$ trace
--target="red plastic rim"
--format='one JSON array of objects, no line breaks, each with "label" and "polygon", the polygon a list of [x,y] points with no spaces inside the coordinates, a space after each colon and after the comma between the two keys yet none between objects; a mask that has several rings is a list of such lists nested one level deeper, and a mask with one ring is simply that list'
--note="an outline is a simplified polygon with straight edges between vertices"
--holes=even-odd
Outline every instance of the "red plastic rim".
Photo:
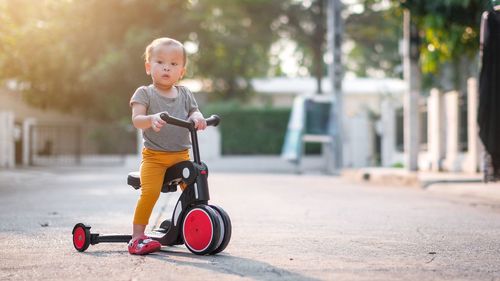
[{"label": "red plastic rim", "polygon": [[186,216],[183,228],[184,237],[185,243],[189,245],[193,250],[199,252],[203,251],[211,244],[213,235],[213,226],[212,221],[208,213],[201,209],[192,209]]},{"label": "red plastic rim", "polygon": [[79,249],[82,249],[84,246],[86,241],[85,229],[82,227],[77,227],[79,228],[75,229],[73,236],[73,242],[75,246]]}]

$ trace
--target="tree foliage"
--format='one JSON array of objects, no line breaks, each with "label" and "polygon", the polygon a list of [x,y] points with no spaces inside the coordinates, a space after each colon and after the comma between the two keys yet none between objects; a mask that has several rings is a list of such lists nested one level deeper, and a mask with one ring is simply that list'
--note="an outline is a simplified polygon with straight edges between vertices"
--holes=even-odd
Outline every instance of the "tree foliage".
[{"label": "tree foliage", "polygon": [[[270,74],[269,50],[273,43],[284,37],[296,42],[302,59],[298,62],[319,79],[325,75],[326,67],[323,57],[326,48],[326,0],[299,1],[295,0],[170,0],[166,1],[146,0],[45,0],[41,1],[23,0],[0,0],[0,80],[15,79],[29,102],[42,108],[62,110],[108,120],[129,116],[128,100],[133,91],[140,85],[151,82],[145,74],[142,54],[146,45],[154,38],[164,36],[173,37],[189,45],[193,51],[189,56],[187,77],[210,81],[214,100],[244,99],[252,92],[249,79]],[[438,76],[443,65],[471,58],[477,53],[480,15],[486,6],[479,0],[424,1],[420,0],[392,0],[389,7],[380,4],[388,1],[372,0],[359,0],[358,4],[363,6],[362,12],[345,12],[345,39],[354,43],[345,63],[346,68],[360,76],[401,76],[401,63],[398,48],[402,24],[401,7],[410,9],[419,26],[421,41],[421,62],[423,71]]]},{"label": "tree foliage", "polygon": [[[398,2],[389,2],[389,6],[383,4],[387,1],[373,0],[359,0],[343,6],[344,29],[343,40],[350,46],[346,51],[346,60],[342,62],[346,72],[351,72],[358,76],[365,77],[402,77],[401,57],[398,49],[400,39],[402,35],[402,14]],[[326,74],[326,64],[324,58],[326,50],[327,16],[327,0],[312,0],[310,1],[289,1],[282,5],[282,15],[278,22],[282,36],[286,36],[298,43],[298,50],[301,54],[301,63],[308,68],[310,73],[314,75],[318,81]],[[353,6],[359,8],[353,11]]]},{"label": "tree foliage", "polygon": [[360,7],[359,12],[352,12],[347,18],[345,22],[345,34],[346,40],[350,40],[354,43],[352,48],[347,55],[346,68],[361,77],[402,77],[401,55],[399,51],[399,42],[402,35],[402,14],[398,4],[393,2],[388,6],[381,7],[381,1],[373,0],[363,0],[359,2]]},{"label": "tree foliage", "polygon": [[268,53],[270,46],[277,38],[277,34],[271,30],[272,23],[275,19],[275,15],[279,12],[281,1],[263,0],[244,0],[238,1],[222,0],[198,1],[188,15],[192,21],[193,30],[190,37],[199,45],[199,50],[193,58],[196,63],[195,70],[199,75],[211,80],[213,89],[219,95],[218,99],[223,99],[239,97],[244,99],[245,95],[249,93],[250,87],[250,78],[265,75],[269,66]]},{"label": "tree foliage", "polygon": [[21,86],[26,98],[31,104],[47,109],[56,109],[104,119],[115,119],[129,115],[128,101],[135,88],[151,81],[145,74],[142,54],[146,45],[156,37],[172,37],[198,47],[198,51],[190,57],[188,76],[198,78],[207,78],[215,82],[212,86],[219,98],[240,97],[250,90],[248,78],[266,73],[268,64],[267,51],[276,36],[269,30],[274,17],[274,7],[279,9],[279,1],[263,0],[254,1],[206,0],[191,1],[177,0],[162,1],[148,0],[77,0],[73,1],[57,0],[34,1],[28,0],[0,0],[0,79],[15,79]]},{"label": "tree foliage", "polygon": [[302,1],[285,1],[281,7],[281,15],[275,22],[276,27],[283,37],[287,37],[297,43],[299,49],[303,54],[300,63],[308,68],[317,81],[317,92],[322,93],[321,81],[325,74],[326,70],[326,66],[323,57],[326,50],[326,36],[327,28],[326,23],[327,5],[327,1],[323,0],[314,0],[309,3]]},{"label": "tree foliage", "polygon": [[448,76],[446,72],[453,72],[451,82],[456,87],[460,88],[460,84],[467,78],[475,73],[475,65],[474,61],[478,52],[480,20],[482,12],[488,8],[486,1],[476,0],[458,0],[436,1],[410,0],[401,0],[401,7],[409,9],[410,13],[420,32],[420,60],[422,72],[432,78],[434,84],[448,84],[443,77]]}]

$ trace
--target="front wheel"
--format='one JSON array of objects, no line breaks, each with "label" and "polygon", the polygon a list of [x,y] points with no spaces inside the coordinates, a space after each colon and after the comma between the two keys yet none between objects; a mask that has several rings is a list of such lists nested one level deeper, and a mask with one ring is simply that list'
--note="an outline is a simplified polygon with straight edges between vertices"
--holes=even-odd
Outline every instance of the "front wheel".
[{"label": "front wheel", "polygon": [[214,251],[219,245],[221,234],[221,228],[220,221],[218,218],[218,214],[214,209],[207,205],[198,205],[188,209],[188,210],[184,218],[182,226],[182,233],[184,242],[187,248],[193,253],[199,255],[205,255]]},{"label": "front wheel", "polygon": [[79,223],[74,226],[72,233],[73,237],[73,245],[78,252],[83,252],[89,247],[90,243],[90,227],[83,224],[84,223]]}]

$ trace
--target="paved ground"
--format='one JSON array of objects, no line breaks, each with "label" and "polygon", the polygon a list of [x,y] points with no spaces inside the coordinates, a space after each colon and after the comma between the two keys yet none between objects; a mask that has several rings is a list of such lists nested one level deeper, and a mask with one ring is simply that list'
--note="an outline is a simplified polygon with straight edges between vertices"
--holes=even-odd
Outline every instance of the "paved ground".
[{"label": "paved ground", "polygon": [[[495,195],[500,188],[498,184],[485,186],[453,185],[433,185],[426,189],[397,186],[368,185],[346,181],[338,177],[307,173],[302,175],[287,173],[228,173],[219,168],[212,169],[209,180],[211,188],[212,201],[227,210],[233,221],[233,237],[226,251],[216,256],[194,256],[184,246],[164,247],[161,252],[145,257],[132,256],[127,253],[125,244],[101,244],[92,246],[83,254],[72,249],[71,230],[75,223],[82,221],[92,225],[92,231],[103,233],[127,233],[138,193],[125,185],[128,167],[102,167],[100,168],[74,168],[11,170],[0,170],[0,280],[283,280],[500,280],[500,201],[494,196],[485,196],[483,190]],[[164,195],[160,200],[152,220],[166,215],[171,197]]]}]

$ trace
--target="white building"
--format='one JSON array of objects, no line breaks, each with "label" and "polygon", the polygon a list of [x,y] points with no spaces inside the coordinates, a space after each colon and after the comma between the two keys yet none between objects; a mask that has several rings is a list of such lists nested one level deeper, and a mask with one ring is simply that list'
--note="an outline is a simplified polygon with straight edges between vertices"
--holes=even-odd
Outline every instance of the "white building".
[{"label": "white building", "polygon": [[[403,100],[407,87],[404,81],[399,79],[346,78],[342,85],[344,119],[343,120],[343,153],[344,167],[364,167],[378,165],[387,167],[398,166],[404,164],[403,139]],[[428,98],[423,98],[420,106],[421,116],[420,135],[421,151],[419,155],[419,170],[448,171],[463,171],[474,172],[478,171],[480,146],[477,135],[476,115],[477,107],[476,81],[470,78],[467,96],[468,110],[468,115],[464,122],[464,111],[460,111],[460,95],[456,92],[442,93],[436,90],[431,91]],[[316,90],[316,79],[309,77],[300,78],[275,78],[257,79],[253,81],[254,90],[259,93],[254,102],[280,106],[291,107],[296,96],[301,95],[313,95]],[[326,96],[331,94],[331,85],[329,80],[325,78],[322,82],[322,87]],[[463,134],[466,127],[467,135]]]},{"label": "white building", "polygon": [[[402,101],[406,86],[403,80],[395,79],[352,78],[344,80],[342,86],[344,113],[343,127],[344,131],[343,150],[344,167],[362,167],[378,165],[382,161],[384,165],[389,166],[403,160],[402,158],[382,159],[382,146],[380,141],[383,134],[382,130],[387,131],[384,137],[392,139],[391,155],[396,155],[396,135],[395,128],[391,131],[381,122],[383,105],[389,103],[395,108],[402,107]],[[270,78],[253,80],[253,86],[258,95],[256,102],[288,107],[292,105],[295,95],[313,95],[316,90],[316,80],[311,77],[302,77],[300,78]],[[323,79],[322,86],[325,95],[331,95],[331,85],[329,79]],[[395,126],[395,119],[390,125]]]}]

